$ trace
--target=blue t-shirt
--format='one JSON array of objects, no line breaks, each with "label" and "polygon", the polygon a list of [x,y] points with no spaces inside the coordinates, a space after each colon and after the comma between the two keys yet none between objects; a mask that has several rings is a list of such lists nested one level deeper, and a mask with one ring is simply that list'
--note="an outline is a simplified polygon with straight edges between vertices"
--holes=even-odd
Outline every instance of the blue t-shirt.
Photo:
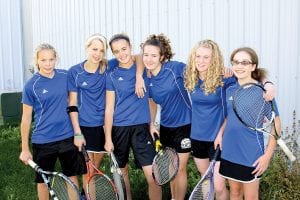
[{"label": "blue t-shirt", "polygon": [[68,104],[67,75],[67,71],[63,70],[55,69],[54,72],[55,73],[53,78],[48,78],[41,75],[37,73],[29,80],[25,84],[22,96],[22,103],[33,107],[34,115],[34,128],[32,134],[32,143],[40,144],[58,141],[71,137],[74,135],[69,116],[66,111]]},{"label": "blue t-shirt", "polygon": [[89,73],[84,69],[84,65],[85,61],[81,63],[74,66],[69,69],[68,74],[68,90],[77,93],[78,97],[79,120],[79,124],[82,126],[93,127],[98,126],[102,126],[104,123],[105,101],[105,92],[106,72],[99,74],[100,66],[95,73]]},{"label": "blue t-shirt", "polygon": [[158,103],[161,107],[161,125],[168,127],[177,127],[192,123],[191,122],[191,104],[189,99],[188,94],[184,87],[183,70],[184,72],[185,65],[184,63],[173,61],[168,61],[162,65],[160,72],[156,76],[152,76],[150,80],[150,96],[154,101],[157,105]]},{"label": "blue t-shirt", "polygon": [[[253,163],[262,155],[264,154],[264,138],[262,133],[254,131],[248,128],[238,119],[233,110],[233,101],[232,103],[234,92],[241,86],[237,83],[227,88],[226,93],[227,115],[227,123],[224,131],[222,143],[222,152],[221,157],[224,159],[234,163],[250,167],[252,167]],[[277,106],[275,100],[273,100],[274,105],[275,109],[275,116],[279,116]]]},{"label": "blue t-shirt", "polygon": [[[141,124],[150,122],[149,98],[149,94],[148,89],[143,98],[138,98],[135,93],[136,73],[136,65],[134,64],[128,69],[117,66],[108,75],[106,81],[106,91],[115,91],[115,103],[113,121],[113,126],[129,126]],[[144,72],[144,80],[146,85],[148,85],[148,79]]]},{"label": "blue t-shirt", "polygon": [[200,86],[204,83],[201,79],[196,86],[194,91],[190,93],[190,95],[192,102],[192,117],[191,138],[200,141],[207,141],[211,142],[214,141],[225,118],[226,114],[225,89],[230,85],[236,82],[235,78],[231,77],[231,78],[222,79],[224,84],[223,87],[217,87],[215,93],[210,93],[206,96],[204,89]]}]

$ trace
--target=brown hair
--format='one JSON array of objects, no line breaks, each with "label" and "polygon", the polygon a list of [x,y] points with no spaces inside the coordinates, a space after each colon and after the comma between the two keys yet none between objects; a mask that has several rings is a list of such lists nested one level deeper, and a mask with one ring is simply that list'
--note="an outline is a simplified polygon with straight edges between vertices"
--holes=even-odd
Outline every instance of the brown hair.
[{"label": "brown hair", "polygon": [[169,61],[174,55],[172,52],[172,49],[170,43],[171,43],[169,39],[162,33],[158,35],[153,34],[148,37],[144,43],[141,43],[140,48],[141,46],[142,52],[146,45],[150,45],[158,47],[160,50],[160,56],[163,56],[163,60],[162,58],[161,62]]},{"label": "brown hair", "polygon": [[248,47],[240,47],[242,48],[238,48],[233,51],[230,57],[230,61],[232,62],[235,55],[239,52],[243,52],[247,53],[250,57],[252,64],[255,64],[256,66],[255,70],[251,73],[251,77],[256,80],[260,82],[261,82],[266,78],[267,74],[267,73],[266,69],[262,68],[258,68],[259,61],[258,58],[257,54],[252,48]]}]

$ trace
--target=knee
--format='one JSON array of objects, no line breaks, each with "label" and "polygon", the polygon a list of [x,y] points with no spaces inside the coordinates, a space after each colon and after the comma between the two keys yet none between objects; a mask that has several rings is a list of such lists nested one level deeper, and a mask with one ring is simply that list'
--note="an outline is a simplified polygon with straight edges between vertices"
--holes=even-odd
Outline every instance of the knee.
[{"label": "knee", "polygon": [[227,191],[227,189],[225,183],[223,184],[224,183],[220,184],[215,184],[214,188],[216,193],[218,194],[222,194],[223,192]]},{"label": "knee", "polygon": [[234,190],[230,189],[230,200],[231,198],[234,199],[241,199],[243,195],[243,194],[242,190]]}]

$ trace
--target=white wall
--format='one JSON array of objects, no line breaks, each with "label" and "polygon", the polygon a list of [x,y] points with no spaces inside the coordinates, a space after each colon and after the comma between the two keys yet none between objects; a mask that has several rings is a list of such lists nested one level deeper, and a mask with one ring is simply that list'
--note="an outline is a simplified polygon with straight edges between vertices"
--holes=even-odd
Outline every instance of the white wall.
[{"label": "white wall", "polygon": [[0,3],[0,47],[1,45],[0,52],[0,93],[4,92],[19,91],[23,88],[23,72],[24,66],[23,66],[22,43],[22,38],[21,15],[21,7],[20,0],[9,0],[5,1],[1,0]]},{"label": "white wall", "polygon": [[[300,77],[300,0],[294,0],[172,0],[62,0],[28,0],[30,6],[23,13],[31,15],[32,25],[31,34],[27,34],[25,40],[27,49],[33,49],[39,42],[48,42],[54,45],[58,50],[60,57],[59,67],[68,68],[84,59],[85,55],[83,45],[85,38],[92,33],[99,32],[109,38],[115,33],[126,32],[130,36],[134,46],[134,52],[139,52],[139,45],[150,33],[165,33],[171,39],[176,59],[186,61],[189,51],[196,41],[208,38],[215,40],[221,47],[227,65],[231,51],[238,47],[247,45],[254,48],[260,56],[261,65],[269,70],[271,79],[277,85],[277,96],[284,126],[290,125],[293,110],[296,110],[299,120],[300,112]],[[26,58],[26,69],[30,64]],[[25,51],[26,56],[33,53]]]}]

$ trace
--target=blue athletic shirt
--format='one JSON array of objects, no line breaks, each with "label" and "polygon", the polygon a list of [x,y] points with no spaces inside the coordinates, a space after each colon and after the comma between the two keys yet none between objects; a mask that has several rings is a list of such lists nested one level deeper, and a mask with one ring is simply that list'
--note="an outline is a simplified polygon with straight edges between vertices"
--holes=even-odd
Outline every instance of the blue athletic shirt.
[{"label": "blue athletic shirt", "polygon": [[70,68],[68,72],[68,90],[74,92],[78,94],[79,123],[82,126],[92,127],[101,126],[104,124],[105,100],[105,89],[106,75],[106,71],[101,74],[99,72],[100,68],[99,66],[95,73],[91,73],[87,72],[84,68],[84,64],[87,61],[85,61]]},{"label": "blue athletic shirt", "polygon": [[191,138],[195,140],[212,142],[214,141],[225,118],[226,114],[225,89],[230,85],[236,82],[236,79],[233,77],[229,78],[223,78],[223,83],[224,83],[223,87],[220,86],[216,88],[216,93],[210,93],[206,96],[204,89],[200,86],[204,83],[200,79],[194,90],[190,95],[192,102],[192,119],[191,134]]},{"label": "blue athletic shirt", "polygon": [[42,144],[52,142],[59,141],[73,136],[74,135],[69,116],[66,111],[68,104],[67,75],[67,71],[65,70],[55,69],[54,72],[55,73],[53,78],[48,78],[41,75],[37,73],[30,79],[25,84],[22,96],[22,103],[33,107],[34,115],[34,128],[32,134],[32,143]]},{"label": "blue athletic shirt", "polygon": [[174,61],[168,61],[162,65],[161,69],[157,75],[155,76],[152,75],[150,79],[150,96],[154,101],[157,105],[158,103],[161,107],[161,125],[168,127],[177,127],[189,124],[191,123],[191,104],[189,99],[188,94],[184,87],[183,72],[185,68],[185,64],[180,62]]},{"label": "blue athletic shirt", "polygon": [[[227,114],[227,123],[224,132],[222,143],[222,150],[221,157],[224,159],[234,163],[250,167],[252,167],[253,163],[261,156],[264,154],[264,138],[262,133],[253,131],[245,126],[236,116],[233,110],[232,102],[233,98],[234,92],[240,87],[238,83],[235,84],[227,88],[226,92]],[[279,116],[277,106],[275,100],[273,101],[275,108],[275,116]]]},{"label": "blue athletic shirt", "polygon": [[[150,122],[149,98],[149,94],[148,89],[143,98],[138,98],[135,93],[136,73],[136,65],[134,64],[128,69],[126,69],[118,66],[113,69],[108,75],[106,81],[106,91],[115,91],[115,104],[113,120],[113,126],[129,126],[141,124]],[[146,85],[148,85],[149,80],[146,76],[145,72],[143,77]]]}]

